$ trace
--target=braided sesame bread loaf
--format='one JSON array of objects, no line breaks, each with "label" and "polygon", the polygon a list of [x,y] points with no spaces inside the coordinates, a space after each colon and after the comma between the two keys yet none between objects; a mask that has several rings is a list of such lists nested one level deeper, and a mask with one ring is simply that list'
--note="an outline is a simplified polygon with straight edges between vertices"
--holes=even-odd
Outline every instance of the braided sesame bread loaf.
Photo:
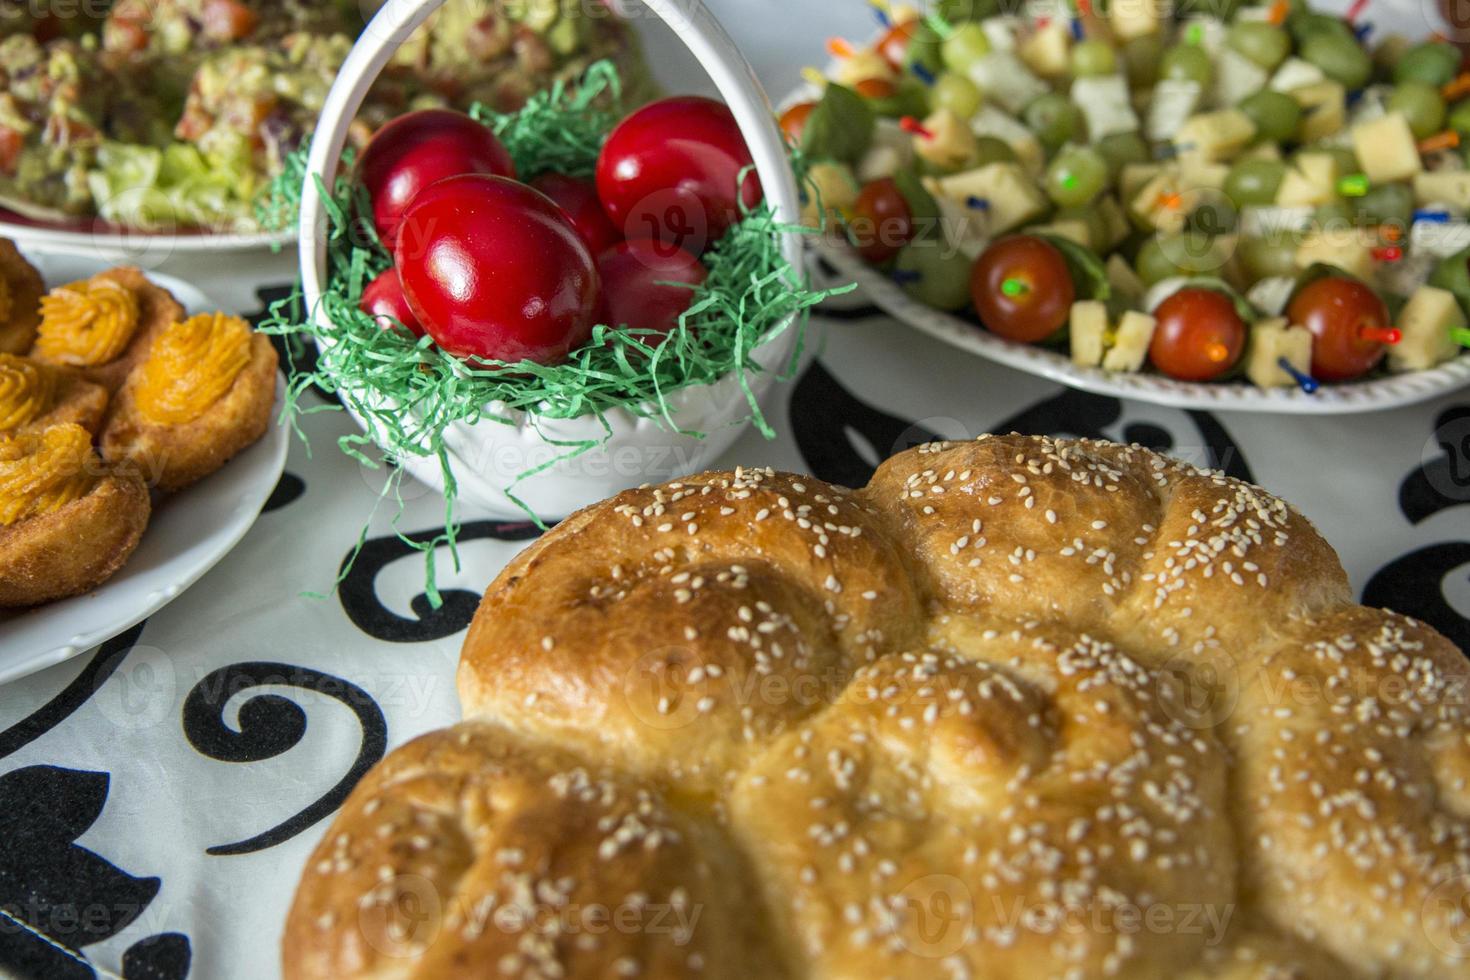
[{"label": "braided sesame bread loaf", "polygon": [[364,977],[1309,978],[1470,976],[1470,719],[1463,697],[1470,664],[1428,627],[1355,605],[1336,556],[1298,512],[1254,487],[1134,447],[1015,436],[921,447],[889,460],[862,491],[763,470],[708,475],[628,492],[573,516],[518,557],[488,590],[465,644],[458,678],[466,721],[396,751],[358,786],[307,866],[287,924],[283,960],[288,978]]}]

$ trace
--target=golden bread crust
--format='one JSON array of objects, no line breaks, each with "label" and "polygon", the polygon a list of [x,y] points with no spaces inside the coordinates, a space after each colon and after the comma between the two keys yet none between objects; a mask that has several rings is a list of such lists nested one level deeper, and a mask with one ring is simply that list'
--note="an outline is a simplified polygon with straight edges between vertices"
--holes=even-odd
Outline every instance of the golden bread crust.
[{"label": "golden bread crust", "polygon": [[125,472],[108,472],[90,493],[52,512],[0,528],[0,608],[28,607],[88,592],[113,576],[126,562],[136,548],[147,525],[151,510],[149,492],[139,477]]},{"label": "golden bread crust", "polygon": [[[381,816],[409,804],[440,811],[385,775],[412,765],[445,780],[472,769],[493,786],[524,784],[503,759],[542,759],[550,782],[595,769],[618,787],[636,786],[662,818],[704,828],[699,855],[728,864],[741,913],[716,898],[693,936],[714,945],[740,936],[730,959],[705,966],[746,976],[1068,978],[1470,977],[1461,913],[1470,890],[1470,664],[1428,627],[1355,605],[1338,558],[1299,512],[1257,488],[1129,446],[1013,436],[921,447],[887,461],[863,491],[764,470],[708,475],[623,494],[571,517],[510,564],[488,590],[465,643],[458,677],[466,724],[429,739],[465,738],[452,763],[401,749],[357,789],[312,859],[287,925],[286,975],[436,978],[463,975],[510,941],[505,934],[442,932],[423,951],[394,959],[358,956],[356,854],[337,866],[334,840],[371,841],[383,851],[459,862],[476,830],[493,840],[520,814],[533,849],[559,847],[574,816],[509,796],[495,817],[472,817],[461,796],[459,842],[431,834],[417,852],[408,822]],[[502,976],[619,976],[612,953],[561,959],[554,963],[496,960]],[[645,893],[683,884],[692,855],[626,870]],[[438,875],[435,894],[472,904],[487,894],[482,880]],[[593,856],[557,869],[574,889],[606,872]]]},{"label": "golden bread crust", "polygon": [[137,406],[136,390],[143,380],[139,371],[130,376],[115,398],[101,440],[102,455],[111,462],[136,469],[150,485],[167,492],[178,492],[215,472],[263,436],[270,424],[276,386],[277,356],[267,337],[251,334],[250,359],[227,392],[193,421],[180,425],[159,424],[146,417]]}]

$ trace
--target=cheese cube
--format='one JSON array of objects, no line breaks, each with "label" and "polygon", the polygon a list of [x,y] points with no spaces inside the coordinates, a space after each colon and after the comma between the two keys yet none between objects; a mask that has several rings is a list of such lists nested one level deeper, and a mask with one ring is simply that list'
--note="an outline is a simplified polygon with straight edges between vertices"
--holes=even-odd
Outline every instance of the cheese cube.
[{"label": "cheese cube", "polygon": [[1156,326],[1155,318],[1145,313],[1130,310],[1124,313],[1114,334],[1112,346],[1103,357],[1102,368],[1111,371],[1136,372],[1142,368],[1148,356],[1149,348]]},{"label": "cheese cube", "polygon": [[1413,178],[1422,171],[1422,163],[1416,141],[1404,116],[1398,112],[1392,112],[1378,119],[1356,125],[1352,130],[1353,147],[1368,179],[1374,183],[1386,183]]},{"label": "cheese cube", "polygon": [[1180,127],[1195,113],[1203,98],[1203,90],[1197,82],[1181,79],[1166,79],[1160,81],[1154,88],[1147,104],[1146,137],[1153,141],[1166,141],[1173,137]]},{"label": "cheese cube", "polygon": [[873,140],[868,151],[858,163],[856,170],[859,180],[865,184],[885,177],[889,177],[912,164],[914,157],[912,138],[896,121],[880,117],[875,127]]},{"label": "cheese cube", "polygon": [[1182,177],[1185,183],[1198,189],[1219,191],[1223,190],[1230,171],[1230,165],[1221,163],[1204,163],[1190,156],[1181,160],[1180,167]]},{"label": "cheese cube", "polygon": [[1012,15],[999,15],[981,20],[981,26],[993,51],[1014,51],[1018,44],[1018,40],[1023,30],[1029,26],[1029,22],[1023,17]]},{"label": "cheese cube", "polygon": [[1108,312],[1105,304],[1097,301],[1081,301],[1073,304],[1070,312],[1068,337],[1072,362],[1081,366],[1094,367],[1101,365],[1106,349],[1106,337],[1109,327]]},{"label": "cheese cube", "polygon": [[1282,357],[1300,374],[1309,374],[1311,366],[1313,335],[1302,326],[1289,326],[1286,320],[1279,317],[1258,322],[1252,329],[1245,358],[1245,371],[1251,381],[1262,388],[1295,386],[1298,382],[1295,377],[1281,366]]},{"label": "cheese cube", "polygon": [[1278,67],[1268,83],[1270,88],[1276,91],[1287,92],[1317,84],[1326,80],[1326,76],[1319,67],[1312,63],[1296,57],[1289,57]]},{"label": "cheese cube", "polygon": [[992,100],[1014,115],[1020,112],[1034,99],[1051,91],[1048,83],[1034,75],[1015,53],[1004,51],[992,51],[973,63],[969,70],[970,78],[980,86],[987,99]]},{"label": "cheese cube", "polygon": [[1097,250],[1100,244],[1092,241],[1092,229],[1085,219],[1077,217],[1057,218],[1043,225],[1033,226],[1030,230],[1071,241],[1086,248]]},{"label": "cheese cube", "polygon": [[1058,78],[1068,73],[1070,64],[1071,35],[1067,20],[1056,20],[1037,30],[1019,44],[1017,51],[1024,62],[1039,77],[1051,79]]},{"label": "cheese cube", "polygon": [[1279,208],[1310,208],[1330,203],[1337,199],[1337,163],[1334,157],[1328,154],[1304,152],[1298,155],[1293,166],[1288,168],[1279,186],[1275,202]]},{"label": "cheese cube", "polygon": [[1172,5],[1161,0],[1113,0],[1108,6],[1108,23],[1115,37],[1123,41],[1159,32],[1161,16],[1167,19]]},{"label": "cheese cube", "polygon": [[1203,191],[1187,183],[1178,169],[1168,169],[1160,173],[1141,188],[1131,202],[1132,211],[1143,221],[1161,233],[1176,234],[1183,231],[1187,218],[1203,200]]},{"label": "cheese cube", "polygon": [[976,139],[969,126],[968,122],[949,108],[941,108],[924,120],[923,126],[926,133],[913,135],[913,149],[917,155],[943,169],[952,169],[964,166],[974,158],[977,149]]},{"label": "cheese cube", "polygon": [[1181,158],[1210,163],[1228,161],[1255,138],[1256,127],[1249,117],[1239,110],[1232,108],[1194,115],[1184,122],[1172,138]]},{"label": "cheese cube", "polygon": [[1308,235],[1298,247],[1295,254],[1295,264],[1298,269],[1304,269],[1319,263],[1339,268],[1353,276],[1363,280],[1371,279],[1374,272],[1373,248],[1377,242],[1366,230],[1353,228],[1324,228]]},{"label": "cheese cube", "polygon": [[894,81],[896,77],[893,68],[876,50],[860,50],[854,52],[851,56],[840,59],[835,72],[835,79],[844,86],[853,87],[862,82],[872,80]]},{"label": "cheese cube", "polygon": [[924,183],[933,195],[942,195],[964,203],[973,197],[988,201],[989,228],[992,234],[998,235],[1038,217],[1049,209],[1049,201],[1036,183],[1018,163],[996,162],[970,171],[941,178],[927,178]]},{"label": "cheese cube", "polygon": [[1261,279],[1251,287],[1246,296],[1247,300],[1257,309],[1271,316],[1282,315],[1295,287],[1295,278],[1280,276]]},{"label": "cheese cube", "polygon": [[[823,215],[841,217],[856,205],[860,192],[860,187],[851,170],[844,163],[820,162],[811,165],[807,175],[810,185],[802,189],[806,199],[803,209],[802,221],[809,227],[823,227],[822,222]],[[818,204],[819,198],[821,207],[819,213]]]},{"label": "cheese cube", "polygon": [[1401,343],[1390,346],[1388,354],[1389,367],[1395,371],[1425,370],[1457,356],[1461,347],[1451,338],[1450,330],[1466,327],[1466,319],[1454,295],[1448,291],[1425,285],[1419,288],[1410,298],[1400,313],[1396,323],[1402,334]]},{"label": "cheese cube", "polygon": [[1413,223],[1410,230],[1410,245],[1412,252],[1432,255],[1438,258],[1446,258],[1470,247],[1470,224],[1463,221],[1437,222],[1421,222]]},{"label": "cheese cube", "polygon": [[1139,119],[1132,106],[1126,80],[1118,75],[1082,77],[1073,82],[1070,94],[1072,101],[1079,107],[1087,121],[1087,132],[1090,140],[1096,142],[1109,135],[1138,131]]},{"label": "cheese cube", "polygon": [[936,193],[930,189],[939,208],[941,226],[948,241],[960,252],[974,262],[992,241],[989,212],[987,210],[970,207],[967,203]]},{"label": "cheese cube", "polygon": [[1318,83],[1293,89],[1290,93],[1303,109],[1303,114],[1299,129],[1301,142],[1310,143],[1330,137],[1343,129],[1346,119],[1346,92],[1342,85],[1334,81],[1325,80]]},{"label": "cheese cube", "polygon": [[1115,254],[1108,259],[1105,268],[1109,285],[1114,293],[1132,303],[1137,303],[1146,291],[1146,287],[1133,268],[1121,255]]},{"label": "cheese cube", "polygon": [[1015,152],[1019,160],[1033,173],[1040,173],[1046,163],[1044,149],[1033,131],[1019,120],[994,105],[985,104],[971,120],[971,130],[977,136],[989,136],[1002,140]]},{"label": "cheese cube", "polygon": [[1135,163],[1124,165],[1119,174],[1118,191],[1121,198],[1126,201],[1132,201],[1144,186],[1167,169],[1177,169],[1162,163]]},{"label": "cheese cube", "polygon": [[1279,144],[1272,142],[1263,142],[1252,145],[1241,153],[1240,159],[1258,159],[1276,161],[1280,161],[1283,157]]},{"label": "cheese cube", "polygon": [[1447,204],[1462,211],[1470,210],[1470,171],[1456,171],[1442,170],[1417,174],[1413,180],[1413,188],[1416,204],[1423,206],[1433,204]]},{"label": "cheese cube", "polygon": [[1265,87],[1269,78],[1268,73],[1252,61],[1231,48],[1225,48],[1219,54],[1215,63],[1215,74],[1212,96],[1213,103],[1218,106],[1232,107]]},{"label": "cheese cube", "polygon": [[1239,227],[1242,234],[1248,237],[1273,237],[1279,234],[1305,230],[1311,225],[1315,210],[1312,206],[1285,207],[1271,206],[1251,206],[1242,209],[1239,215]]}]

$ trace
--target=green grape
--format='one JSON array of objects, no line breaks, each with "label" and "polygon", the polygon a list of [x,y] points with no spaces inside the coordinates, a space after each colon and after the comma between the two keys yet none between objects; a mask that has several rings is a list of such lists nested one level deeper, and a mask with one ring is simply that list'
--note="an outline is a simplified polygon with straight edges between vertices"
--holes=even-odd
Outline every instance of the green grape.
[{"label": "green grape", "polygon": [[1309,36],[1302,44],[1301,55],[1305,60],[1317,66],[1331,79],[1338,82],[1351,92],[1363,87],[1371,77],[1372,65],[1371,58],[1351,34],[1345,36],[1324,32]]},{"label": "green grape", "polygon": [[1356,224],[1353,206],[1342,200],[1338,200],[1315,208],[1312,218],[1313,224],[1320,228],[1330,230],[1339,230],[1350,227]]},{"label": "green grape", "polygon": [[1470,99],[1464,99],[1453,106],[1448,115],[1447,121],[1448,127],[1462,133],[1470,133]]},{"label": "green grape", "polygon": [[1356,216],[1358,224],[1387,225],[1407,229],[1412,220],[1415,207],[1414,195],[1410,186],[1404,183],[1375,185],[1363,197],[1356,199]]},{"label": "green grape", "polygon": [[976,150],[974,156],[975,166],[983,166],[991,163],[1000,162],[1014,163],[1019,161],[1014,150],[1008,143],[994,136],[979,136],[976,141]]},{"label": "green grape", "polygon": [[1051,199],[1061,207],[1078,207],[1088,204],[1106,188],[1108,179],[1108,167],[1102,156],[1089,147],[1074,147],[1066,148],[1059,152],[1048,167],[1045,180],[1046,190]]},{"label": "green grape", "polygon": [[1339,16],[1303,10],[1288,19],[1288,27],[1293,37],[1299,45],[1304,45],[1309,38],[1317,36],[1327,36],[1356,41],[1352,28]]},{"label": "green grape", "polygon": [[895,277],[907,293],[919,301],[937,309],[952,311],[962,309],[970,303],[970,284],[971,263],[967,256],[955,248],[944,239],[924,236],[917,239],[902,249],[895,259]]},{"label": "green grape", "polygon": [[1109,243],[1109,227],[1106,219],[1098,208],[1092,207],[1074,207],[1057,210],[1055,217],[1057,221],[1080,221],[1086,226],[1089,240],[1088,244],[1093,251],[1101,253]]},{"label": "green grape", "polygon": [[1180,274],[1181,270],[1176,266],[1165,251],[1161,237],[1156,235],[1144,241],[1139,251],[1135,264],[1135,270],[1145,284],[1151,286],[1163,280]]},{"label": "green grape", "polygon": [[988,37],[979,23],[967,23],[958,26],[942,46],[942,55],[944,64],[950,71],[967,73],[972,66],[992,50]]},{"label": "green grape", "polygon": [[1270,71],[1277,67],[1290,53],[1291,44],[1290,37],[1284,29],[1265,22],[1253,21],[1240,21],[1231,26],[1225,43],[1232,49],[1265,70]]},{"label": "green grape", "polygon": [[1285,165],[1278,161],[1259,159],[1246,159],[1238,162],[1229,170],[1224,187],[1225,193],[1237,207],[1272,205],[1286,170]]},{"label": "green grape", "polygon": [[1397,84],[1387,103],[1389,111],[1398,111],[1403,114],[1416,138],[1422,140],[1440,131],[1444,124],[1446,113],[1445,103],[1437,87],[1420,81],[1407,80]]},{"label": "green grape", "polygon": [[936,77],[945,67],[942,51],[942,40],[934,28],[926,21],[921,21],[915,29],[910,39],[907,51],[905,66],[910,73],[920,77]]},{"label": "green grape", "polygon": [[1125,43],[1122,50],[1122,56],[1129,85],[1133,88],[1150,88],[1158,79],[1164,48],[1160,33],[1154,32],[1133,38]]},{"label": "green grape", "polygon": [[1002,13],[999,0],[939,0],[936,11],[950,23],[959,24],[982,21]]},{"label": "green grape", "polygon": [[1427,40],[1410,48],[1401,56],[1393,71],[1393,82],[1400,84],[1409,81],[1417,81],[1438,89],[1455,78],[1459,70],[1461,57],[1457,49],[1450,45]]},{"label": "green grape", "polygon": [[1208,54],[1201,45],[1179,44],[1171,47],[1164,51],[1160,66],[1160,78],[1167,79],[1193,81],[1208,89],[1213,73],[1213,67]]},{"label": "green grape", "polygon": [[1353,175],[1362,172],[1362,167],[1354,150],[1347,146],[1316,146],[1305,152],[1309,152],[1331,156],[1336,164],[1336,171],[1339,176]]},{"label": "green grape", "polygon": [[1256,126],[1258,140],[1275,143],[1288,141],[1296,134],[1302,113],[1300,104],[1291,95],[1263,88],[1238,104],[1239,110],[1249,117]]},{"label": "green grape", "polygon": [[1298,245],[1296,238],[1290,235],[1274,235],[1267,237],[1243,237],[1238,243],[1242,263],[1254,281],[1271,277],[1295,277],[1299,271],[1295,265],[1295,257]]},{"label": "green grape", "polygon": [[1094,148],[1103,158],[1108,165],[1110,176],[1115,179],[1124,166],[1133,163],[1145,163],[1150,161],[1151,155],[1147,144],[1137,132],[1114,133],[1095,143]]},{"label": "green grape", "polygon": [[1052,152],[1070,140],[1079,139],[1083,136],[1084,122],[1080,109],[1060,93],[1053,92],[1038,96],[1027,105],[1023,112],[1023,120],[1033,130],[1048,152]]},{"label": "green grape", "polygon": [[1238,219],[1238,213],[1228,200],[1216,199],[1201,204],[1186,219],[1185,227],[1187,232],[1210,237],[1228,234],[1235,230]]},{"label": "green grape", "polygon": [[983,94],[979,87],[965,75],[949,72],[939,76],[930,92],[931,105],[936,109],[947,108],[963,119],[971,119],[979,110],[983,101]]},{"label": "green grape", "polygon": [[1117,69],[1117,58],[1115,50],[1108,42],[1098,39],[1089,39],[1076,44],[1073,48],[1070,56],[1072,73],[1076,77],[1112,75]]}]

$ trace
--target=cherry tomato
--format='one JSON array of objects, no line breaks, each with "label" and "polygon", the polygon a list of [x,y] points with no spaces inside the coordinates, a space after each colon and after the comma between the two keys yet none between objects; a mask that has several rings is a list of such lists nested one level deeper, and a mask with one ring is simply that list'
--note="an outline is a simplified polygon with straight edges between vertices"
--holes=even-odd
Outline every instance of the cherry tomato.
[{"label": "cherry tomato", "polygon": [[202,9],[201,22],[204,35],[215,41],[234,41],[246,38],[254,32],[260,21],[260,15],[245,4],[234,0],[206,0]]},{"label": "cherry tomato", "polygon": [[779,124],[783,132],[791,143],[800,145],[804,137],[805,128],[810,117],[817,104],[813,102],[805,102],[794,105],[780,115]]},{"label": "cherry tomato", "polygon": [[[603,285],[605,322],[610,325],[657,330],[666,335],[677,327],[679,317],[692,305],[694,290],[667,283],[681,283],[696,287],[705,281],[708,272],[698,258],[680,249],[647,240],[622,242],[602,253],[596,261]],[[644,342],[652,344],[653,339],[643,338]]]},{"label": "cherry tomato", "polygon": [[370,141],[357,166],[357,175],[372,200],[374,222],[380,238],[390,252],[395,251],[399,224],[406,209],[420,190],[443,178],[472,173],[515,177],[514,165],[507,151],[490,129],[465,114],[449,110],[431,109],[406,114],[385,125]]},{"label": "cherry tomato", "polygon": [[912,20],[891,27],[878,42],[875,48],[894,70],[902,69],[906,63],[909,47],[918,26],[918,20]]},{"label": "cherry tomato", "polygon": [[849,225],[852,239],[862,257],[869,263],[882,264],[893,258],[914,238],[913,216],[910,207],[893,178],[883,178],[865,185],[854,206]]},{"label": "cherry tomato", "polygon": [[19,159],[24,147],[24,136],[20,131],[8,126],[0,125],[0,171],[8,175],[14,175],[18,169]]},{"label": "cherry tomato", "polygon": [[410,309],[441,348],[459,356],[514,362],[526,359],[545,364],[558,362],[589,339],[598,305],[599,281],[591,253],[564,211],[549,198],[526,185],[502,177],[471,174],[443,179],[420,192],[403,215],[396,264]]},{"label": "cherry tomato", "polygon": [[1381,330],[1389,327],[1389,311],[1373,290],[1357,281],[1341,277],[1329,276],[1312,282],[1298,292],[1289,306],[1288,317],[1292,324],[1303,326],[1313,334],[1312,375],[1320,381],[1329,382],[1348,380],[1362,376],[1377,365],[1387,352],[1381,341],[1365,339],[1362,335],[1364,328]]},{"label": "cherry tomato", "polygon": [[720,102],[698,97],[676,97],[654,102],[626,118],[609,136],[599,158],[596,177],[599,194],[610,218],[629,239],[656,239],[698,255],[739,219],[739,203],[752,208],[762,199],[760,184],[752,170],[741,185],[740,172],[753,162],[732,112]]},{"label": "cherry tomato", "polygon": [[591,252],[596,255],[620,241],[621,237],[603,209],[594,184],[588,181],[548,172],[531,181],[531,186],[545,194],[562,207],[586,242]]},{"label": "cherry tomato", "polygon": [[971,275],[971,294],[982,325],[991,332],[1014,341],[1033,343],[1048,339],[1067,322],[1076,294],[1074,285],[1064,257],[1056,247],[1043,239],[1035,236],[1018,235],[1002,239],[992,245],[978,258]]},{"label": "cherry tomato", "polygon": [[411,309],[403,292],[401,281],[396,268],[389,268],[377,276],[365,289],[360,301],[360,308],[377,319],[383,329],[392,329],[400,325],[417,337],[424,335],[424,329]]},{"label": "cherry tomato", "polygon": [[1215,290],[1191,287],[1179,290],[1163,302],[1154,312],[1157,324],[1149,350],[1151,362],[1163,373],[1177,379],[1187,381],[1210,381],[1231,370],[1241,356],[1246,345],[1247,327],[1229,297]]},{"label": "cherry tomato", "polygon": [[893,98],[897,92],[897,87],[888,79],[871,78],[858,82],[855,87],[855,91],[864,98],[871,100],[881,100]]}]

